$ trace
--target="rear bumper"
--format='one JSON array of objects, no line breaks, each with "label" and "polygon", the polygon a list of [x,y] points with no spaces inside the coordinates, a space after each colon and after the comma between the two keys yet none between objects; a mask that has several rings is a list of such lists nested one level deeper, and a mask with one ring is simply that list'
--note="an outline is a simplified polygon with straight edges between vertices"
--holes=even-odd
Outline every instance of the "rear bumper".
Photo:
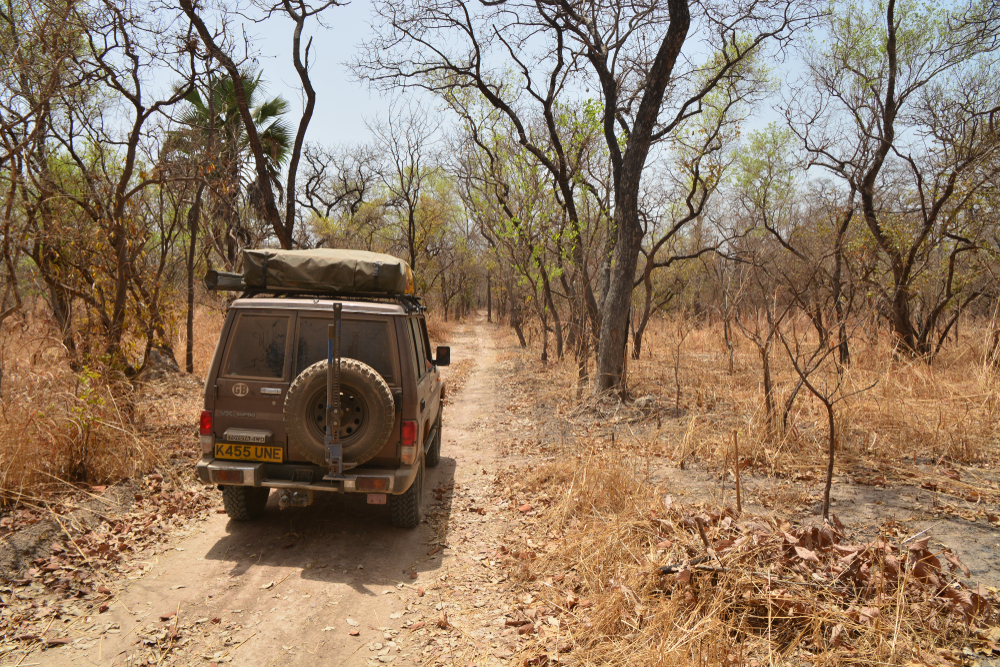
[{"label": "rear bumper", "polygon": [[[318,467],[292,464],[271,464],[223,460],[206,457],[197,463],[196,469],[199,480],[206,485],[226,484],[284,489],[323,491],[345,493],[379,493],[402,494],[411,486],[417,474],[418,466],[403,466],[396,469],[364,468],[351,470],[338,479],[324,480],[324,471]],[[388,479],[388,489],[358,488],[358,481],[366,478]],[[232,481],[231,473],[242,472],[242,482]]]}]

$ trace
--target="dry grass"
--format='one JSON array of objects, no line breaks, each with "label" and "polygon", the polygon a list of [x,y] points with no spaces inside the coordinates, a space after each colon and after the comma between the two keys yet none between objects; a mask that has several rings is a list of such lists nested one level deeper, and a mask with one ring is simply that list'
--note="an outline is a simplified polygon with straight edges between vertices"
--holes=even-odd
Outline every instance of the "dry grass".
[{"label": "dry grass", "polygon": [[460,323],[453,318],[445,321],[442,311],[436,310],[429,310],[426,314],[426,322],[429,336],[432,347],[438,345],[448,345],[452,339],[455,328]]},{"label": "dry grass", "polygon": [[[225,304],[221,301],[215,303],[208,299],[208,305],[196,306],[194,319],[193,372],[200,378],[205,378],[210,368],[216,345],[226,314]],[[176,358],[179,365],[183,370],[185,360],[186,331],[183,323],[180,323],[177,341],[174,347]]]},{"label": "dry grass", "polygon": [[131,386],[119,378],[110,378],[99,369],[87,369],[79,373],[73,372],[63,363],[44,362],[28,363],[8,358],[4,364],[4,387],[0,400],[0,506],[16,504],[22,496],[39,496],[67,481],[94,484],[106,484],[149,470],[159,458],[158,450],[142,436],[144,410],[137,402]]},{"label": "dry grass", "polygon": [[[66,489],[65,482],[105,485],[149,471],[164,457],[195,449],[191,441],[201,394],[198,380],[185,377],[172,382],[183,386],[159,386],[158,382],[136,388],[122,378],[110,376],[100,366],[77,372],[70,369],[64,349],[51,333],[51,324],[33,313],[28,313],[29,323],[10,321],[0,333],[0,359],[4,373],[0,387],[0,507],[16,505],[21,497],[42,497],[56,489]],[[195,312],[193,356],[195,377],[202,378],[208,373],[225,315],[224,303],[207,296]],[[433,343],[447,344],[457,324],[429,314],[428,327]],[[183,319],[176,318],[178,333],[172,345],[179,364],[183,368],[185,343]]]},{"label": "dry grass", "polygon": [[[757,472],[792,479],[802,469],[822,470],[826,454],[826,418],[821,404],[803,390],[797,397],[786,427],[770,433],[765,427],[761,361],[756,348],[737,335],[732,374],[720,325],[679,323],[666,319],[652,322],[641,360],[629,360],[629,391],[638,401],[625,404],[611,397],[577,396],[577,370],[572,359],[541,365],[538,347],[518,352],[511,336],[505,362],[530,400],[511,404],[522,415],[530,415],[540,442],[519,452],[548,460],[532,475],[512,473],[502,482],[515,490],[514,501],[545,509],[538,518],[518,517],[523,526],[511,546],[515,574],[536,599],[523,612],[535,622],[536,643],[521,655],[526,664],[640,665],[917,664],[961,664],[970,650],[988,654],[998,638],[996,592],[956,578],[964,567],[948,549],[933,548],[892,521],[882,522],[876,538],[851,544],[846,528],[794,526],[783,518],[811,500],[800,483],[772,484],[763,493],[776,513],[761,517],[714,505],[665,505],[666,490],[648,482],[650,468],[698,463],[712,469],[732,465],[734,431],[739,439],[741,463]],[[838,405],[837,472],[859,471],[908,484],[940,489],[974,502],[1000,499],[996,486],[970,474],[948,476],[950,464],[989,467],[996,465],[998,430],[996,371],[985,361],[986,327],[963,321],[962,334],[931,364],[894,356],[888,336],[853,341],[853,362],[843,378],[848,390],[875,385]],[[780,410],[798,378],[780,346],[772,352],[772,370]],[[717,557],[700,562],[708,552],[696,526],[700,518]],[[676,353],[679,331],[686,332],[678,362]],[[666,563],[679,566],[664,576],[657,569]],[[678,363],[681,393],[675,391],[675,367]]]},{"label": "dry grass", "polygon": [[[762,472],[773,473],[817,465],[825,458],[827,429],[824,407],[803,387],[796,396],[786,427],[770,432],[766,427],[760,358],[756,348],[734,332],[734,371],[730,374],[721,324],[680,326],[668,318],[651,321],[640,360],[628,359],[630,393],[634,397],[646,397],[650,404],[641,411],[616,401],[589,397],[589,387],[578,393],[576,364],[572,358],[547,364],[530,363],[540,391],[573,412],[578,421],[612,427],[636,452],[678,464],[698,461],[720,466],[731,453],[734,430],[738,433],[741,456]],[[984,362],[988,337],[985,323],[964,322],[958,342],[951,340],[933,364],[894,356],[889,335],[852,340],[852,365],[844,372],[847,391],[871,387],[837,405],[839,462],[847,466],[864,463],[921,463],[933,465],[946,461],[970,465],[996,464],[1000,437],[1000,388],[997,369]],[[798,379],[783,349],[776,344],[771,360],[780,423],[784,406]],[[675,380],[677,331],[690,328],[681,347],[679,366],[680,397],[678,402]],[[529,356],[538,358],[537,348]]]},{"label": "dry grass", "polygon": [[[551,506],[536,524],[524,518],[531,535],[526,547],[511,548],[521,581],[533,594],[531,618],[557,618],[558,637],[541,624],[536,644],[523,654],[527,664],[545,664],[560,653],[571,653],[563,661],[587,665],[728,665],[799,664],[822,665],[865,664],[953,664],[968,646],[989,653],[996,620],[996,595],[961,582],[953,574],[964,567],[948,550],[931,552],[926,539],[886,529],[875,541],[851,544],[836,527],[796,527],[776,516],[737,515],[733,508],[676,505],[663,490],[643,482],[643,464],[637,460],[599,454],[594,449],[567,463],[546,465],[523,481],[530,503],[539,508],[551,497]],[[715,553],[710,559],[697,525],[700,521]],[[666,574],[658,569],[665,563],[676,565]]]},{"label": "dry grass", "polygon": [[[0,358],[4,373],[0,399],[0,507],[15,505],[24,497],[43,497],[54,490],[66,490],[66,482],[105,485],[149,471],[174,450],[187,448],[197,415],[188,403],[201,401],[199,382],[191,379],[182,396],[139,387],[97,365],[78,372],[71,369],[61,344],[48,331],[47,323],[28,314],[29,323],[9,322],[0,334]],[[200,307],[195,311],[194,372],[202,378],[208,371],[225,314],[215,307]],[[177,340],[174,348],[183,366],[184,337]]]}]

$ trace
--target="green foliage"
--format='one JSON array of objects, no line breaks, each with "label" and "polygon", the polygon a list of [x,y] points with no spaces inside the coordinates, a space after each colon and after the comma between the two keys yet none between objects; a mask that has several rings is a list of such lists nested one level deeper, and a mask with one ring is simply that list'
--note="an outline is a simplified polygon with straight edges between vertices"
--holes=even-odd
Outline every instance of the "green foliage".
[{"label": "green foliage", "polygon": [[[221,77],[212,74],[199,91],[196,87],[184,98],[188,105],[179,115],[179,122],[195,131],[196,139],[188,145],[190,151],[216,151],[223,162],[222,168],[239,169],[248,158],[250,149],[249,138],[238,106],[235,81],[227,76]],[[261,73],[243,72],[242,88],[267,161],[267,168],[274,180],[278,178],[281,168],[288,160],[292,143],[292,131],[285,117],[290,105],[282,96],[266,99]]]}]

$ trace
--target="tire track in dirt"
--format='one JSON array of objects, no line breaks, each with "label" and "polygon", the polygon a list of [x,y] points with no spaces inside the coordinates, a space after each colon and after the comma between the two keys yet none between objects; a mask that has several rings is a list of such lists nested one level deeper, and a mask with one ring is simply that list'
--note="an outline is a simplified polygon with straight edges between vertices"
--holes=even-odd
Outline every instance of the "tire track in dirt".
[{"label": "tire track in dirt", "polygon": [[496,343],[489,327],[480,323],[456,326],[452,341],[454,362],[474,364],[465,385],[445,410],[441,465],[428,471],[423,500],[425,521],[413,531],[391,527],[386,506],[366,506],[364,497],[318,494],[313,506],[279,511],[274,493],[261,521],[236,523],[221,514],[212,515],[193,536],[173,543],[169,551],[150,558],[147,573],[132,582],[107,612],[83,619],[69,644],[29,656],[28,662],[39,665],[110,665],[159,664],[304,665],[432,664],[454,662],[501,663],[513,653],[499,637],[497,587],[506,578],[499,563],[493,563],[504,526],[489,483],[496,445],[487,426],[497,405]]}]

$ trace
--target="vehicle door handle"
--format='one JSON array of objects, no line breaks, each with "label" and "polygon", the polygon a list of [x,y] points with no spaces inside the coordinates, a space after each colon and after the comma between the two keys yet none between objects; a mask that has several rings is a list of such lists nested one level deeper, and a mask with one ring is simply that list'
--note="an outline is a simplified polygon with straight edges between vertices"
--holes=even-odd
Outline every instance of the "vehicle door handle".
[{"label": "vehicle door handle", "polygon": [[425,409],[426,405],[426,403],[425,399],[421,399],[420,404],[420,409],[422,413]]}]

